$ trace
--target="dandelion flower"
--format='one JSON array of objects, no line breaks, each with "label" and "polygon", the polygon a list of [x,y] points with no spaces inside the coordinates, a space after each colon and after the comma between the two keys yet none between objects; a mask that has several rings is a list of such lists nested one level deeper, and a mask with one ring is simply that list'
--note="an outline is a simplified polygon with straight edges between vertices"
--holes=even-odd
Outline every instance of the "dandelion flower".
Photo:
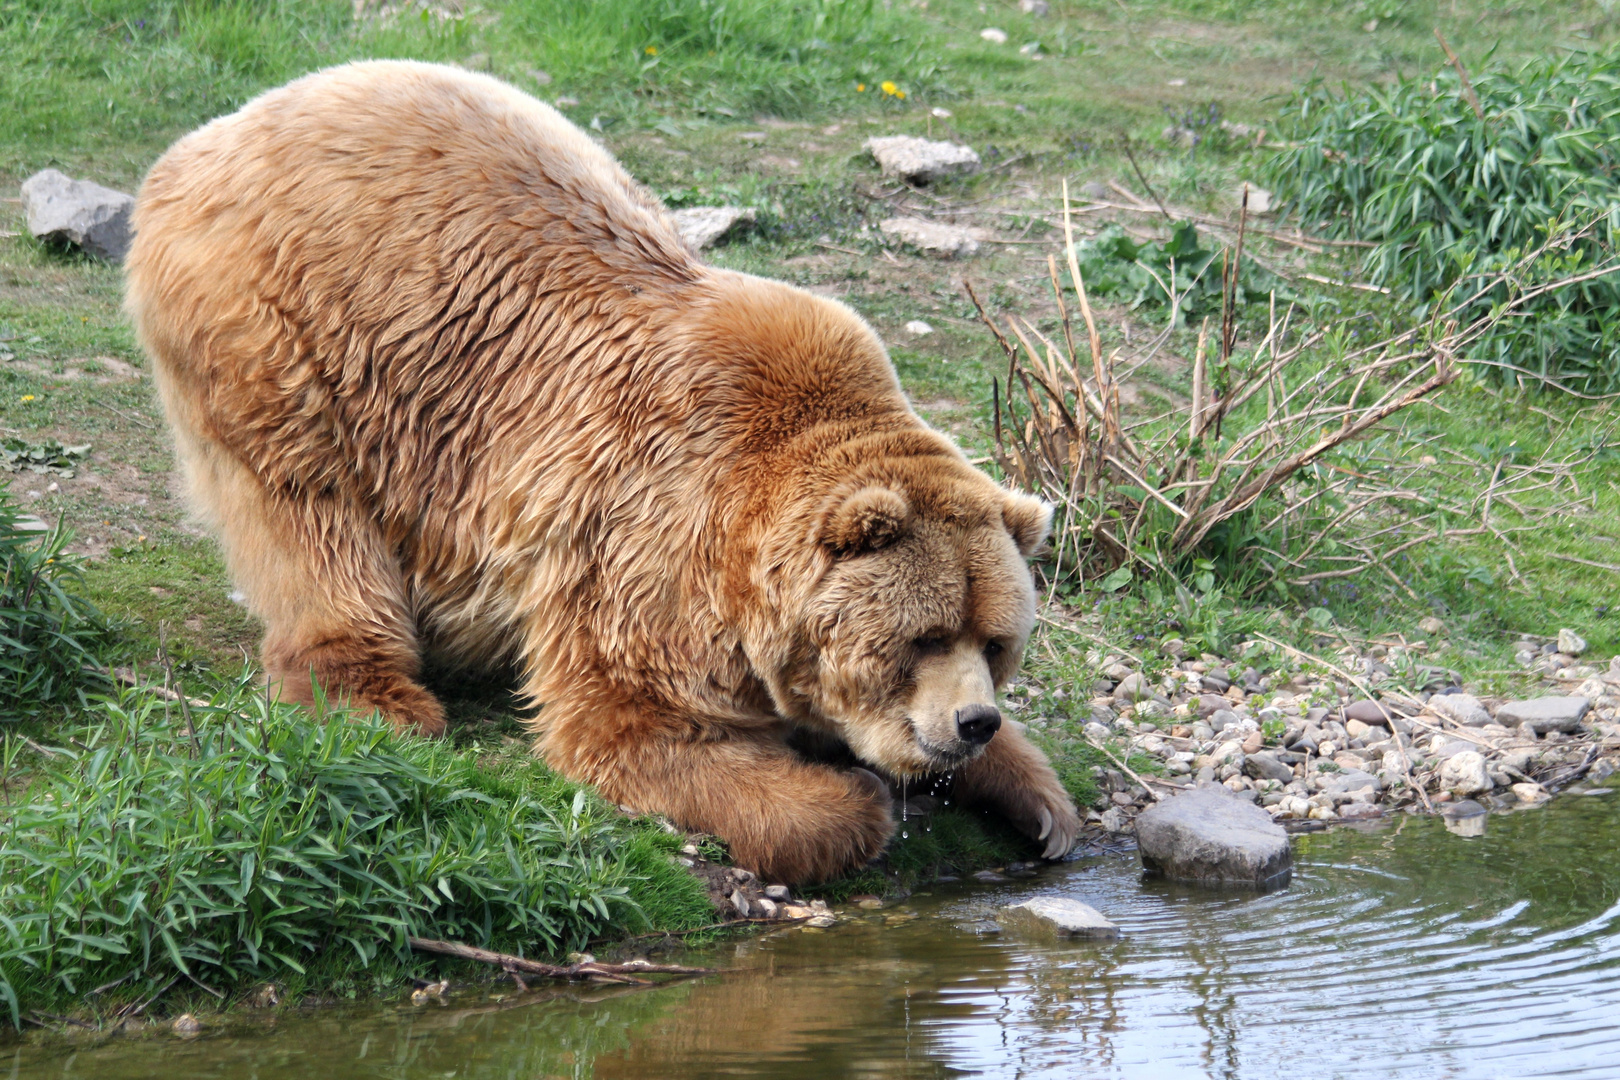
[{"label": "dandelion flower", "polygon": [[895,83],[891,81],[884,81],[879,88],[887,95],[896,95],[898,89]]},{"label": "dandelion flower", "polygon": [[654,56],[658,55],[658,48],[655,46],[647,46],[644,51],[647,56]]},{"label": "dandelion flower", "polygon": [[22,395],[20,399],[23,402],[30,402],[36,400],[35,395],[31,394]]},{"label": "dandelion flower", "polygon": [[897,98],[902,100],[906,98],[907,94],[903,89],[896,91],[895,95]]},{"label": "dandelion flower", "polygon": [[866,85],[863,83],[857,83],[856,88],[857,92],[866,92]]}]

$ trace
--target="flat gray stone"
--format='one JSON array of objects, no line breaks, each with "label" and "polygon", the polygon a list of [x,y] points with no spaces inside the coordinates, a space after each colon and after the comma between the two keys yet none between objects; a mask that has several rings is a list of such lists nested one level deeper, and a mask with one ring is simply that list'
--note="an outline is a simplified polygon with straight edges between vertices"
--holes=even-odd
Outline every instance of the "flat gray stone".
[{"label": "flat gray stone", "polygon": [[1247,756],[1243,768],[1244,773],[1253,778],[1275,780],[1286,784],[1295,778],[1292,767],[1282,762],[1270,753],[1262,751]]},{"label": "flat gray stone", "polygon": [[998,922],[1007,929],[1027,937],[1070,939],[1074,938],[1111,940],[1120,937],[1119,927],[1089,905],[1072,899],[1055,897],[1038,897],[1021,903],[1004,907],[997,912]]},{"label": "flat gray stone", "polygon": [[929,140],[911,136],[870,137],[864,145],[878,163],[884,175],[898,178],[914,183],[925,184],[946,176],[971,174],[980,167],[980,158],[972,148],[956,143]]},{"label": "flat gray stone", "polygon": [[1370,788],[1375,791],[1382,791],[1382,784],[1376,775],[1357,769],[1348,769],[1337,773],[1326,774],[1321,790],[1328,793],[1347,793]]},{"label": "flat gray stone", "polygon": [[883,233],[925,253],[945,258],[969,257],[978,251],[979,244],[968,229],[914,217],[900,217],[880,222],[880,228]]},{"label": "flat gray stone", "polygon": [[756,217],[755,210],[746,208],[701,206],[679,209],[672,214],[682,239],[694,250],[702,250],[711,246],[746,223],[752,223]]},{"label": "flat gray stone", "polygon": [[1140,815],[1135,826],[1143,868],[1177,881],[1203,885],[1270,889],[1286,885],[1291,878],[1292,856],[1287,834],[1264,810],[1217,787],[1191,790],[1156,804]]},{"label": "flat gray stone", "polygon": [[87,181],[75,180],[54,169],[46,169],[30,177],[21,187],[21,198],[30,233],[37,238],[66,240],[95,256],[114,262],[121,262],[130,243],[130,218],[134,205],[133,196]]},{"label": "flat gray stone", "polygon": [[1461,725],[1476,727],[1490,723],[1492,718],[1477,697],[1460,692],[1459,694],[1436,694],[1430,697],[1424,706],[1428,711],[1451,720]]},{"label": "flat gray stone", "polygon": [[1582,696],[1541,697],[1540,698],[1504,704],[1498,709],[1496,721],[1506,727],[1523,726],[1541,735],[1552,731],[1569,732],[1577,730],[1581,720],[1590,709],[1590,700]]},{"label": "flat gray stone", "polygon": [[1347,705],[1342,712],[1344,721],[1355,720],[1375,726],[1389,727],[1391,716],[1399,714],[1393,707],[1373,700],[1361,700]]}]

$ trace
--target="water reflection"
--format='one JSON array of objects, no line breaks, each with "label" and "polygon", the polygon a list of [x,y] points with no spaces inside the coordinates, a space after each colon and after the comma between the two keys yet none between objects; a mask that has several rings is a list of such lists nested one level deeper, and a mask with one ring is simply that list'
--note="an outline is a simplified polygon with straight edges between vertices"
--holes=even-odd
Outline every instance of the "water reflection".
[{"label": "water reflection", "polygon": [[[283,1077],[625,1078],[1246,1077],[1534,1076],[1615,1077],[1620,1070],[1620,800],[1576,797],[1539,811],[1494,817],[1484,833],[1463,840],[1447,830],[1464,821],[1401,819],[1381,826],[1296,837],[1299,866],[1291,889],[1266,896],[1213,894],[1143,879],[1128,859],[1080,861],[1027,882],[922,896],[824,933],[789,932],[721,947],[708,959],[731,969],[728,975],[644,993],[560,991],[516,1003],[468,993],[448,1008],[367,1010],[284,1018],[189,1044],[163,1039],[66,1054],[34,1048],[0,1053],[0,1078]],[[973,931],[1000,905],[1043,892],[1074,896],[1109,914],[1126,933],[1118,942],[1034,944]]]}]

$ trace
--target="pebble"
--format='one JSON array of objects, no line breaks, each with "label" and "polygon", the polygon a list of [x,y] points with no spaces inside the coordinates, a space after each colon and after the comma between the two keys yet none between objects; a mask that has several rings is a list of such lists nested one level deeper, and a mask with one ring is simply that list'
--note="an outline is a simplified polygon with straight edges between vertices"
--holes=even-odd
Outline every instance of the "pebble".
[{"label": "pebble", "polygon": [[184,1013],[173,1021],[172,1030],[176,1035],[185,1038],[195,1037],[202,1029],[202,1025],[194,1015],[189,1013]]},{"label": "pebble", "polygon": [[998,28],[985,28],[980,31],[980,35],[981,39],[994,44],[1004,44],[1008,41],[1008,36],[1006,32]]},{"label": "pebble", "polygon": [[994,870],[982,870],[970,875],[975,880],[985,883],[1005,883],[1010,880],[1004,875]]},{"label": "pebble", "polygon": [[1467,796],[1491,791],[1495,786],[1488,773],[1483,755],[1474,750],[1466,750],[1447,757],[1441,766],[1440,779],[1442,787],[1456,795]]},{"label": "pebble", "polygon": [[1587,649],[1589,643],[1572,629],[1562,628],[1558,632],[1556,642],[1557,651],[1571,657],[1581,656]]},{"label": "pebble", "polygon": [[779,902],[785,902],[791,899],[791,892],[788,886],[779,884],[774,884],[766,887],[764,891],[764,895],[771,900]]},{"label": "pebble", "polygon": [[904,328],[907,333],[915,337],[926,336],[934,333],[934,328],[927,322],[920,320],[911,320],[906,323]]},{"label": "pebble", "polygon": [[1493,719],[1477,697],[1464,693],[1438,695],[1431,697],[1425,706],[1426,710],[1439,716],[1452,720],[1461,725],[1477,727],[1490,723]]}]

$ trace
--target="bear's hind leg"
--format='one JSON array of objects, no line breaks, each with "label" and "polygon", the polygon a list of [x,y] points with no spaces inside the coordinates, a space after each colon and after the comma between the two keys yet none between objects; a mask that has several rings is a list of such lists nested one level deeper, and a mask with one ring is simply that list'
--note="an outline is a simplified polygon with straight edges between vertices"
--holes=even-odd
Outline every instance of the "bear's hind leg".
[{"label": "bear's hind leg", "polygon": [[660,812],[685,829],[712,833],[727,842],[733,862],[772,882],[801,883],[825,880],[862,866],[882,851],[893,829],[888,786],[867,770],[842,770],[803,762],[771,733],[703,731],[687,723],[665,723],[630,706],[596,708],[558,701],[546,705],[540,718],[545,733],[538,747],[549,763],[569,777],[595,784],[606,798],[641,812]]},{"label": "bear's hind leg", "polygon": [[445,727],[440,703],[418,683],[420,651],[398,563],[384,543],[377,526],[337,495],[275,496],[224,447],[173,424],[194,505],[207,516],[224,549],[231,576],[251,609],[266,624],[261,657],[283,700],[313,705],[317,683],[328,702],[381,713],[399,728],[437,736]]}]

